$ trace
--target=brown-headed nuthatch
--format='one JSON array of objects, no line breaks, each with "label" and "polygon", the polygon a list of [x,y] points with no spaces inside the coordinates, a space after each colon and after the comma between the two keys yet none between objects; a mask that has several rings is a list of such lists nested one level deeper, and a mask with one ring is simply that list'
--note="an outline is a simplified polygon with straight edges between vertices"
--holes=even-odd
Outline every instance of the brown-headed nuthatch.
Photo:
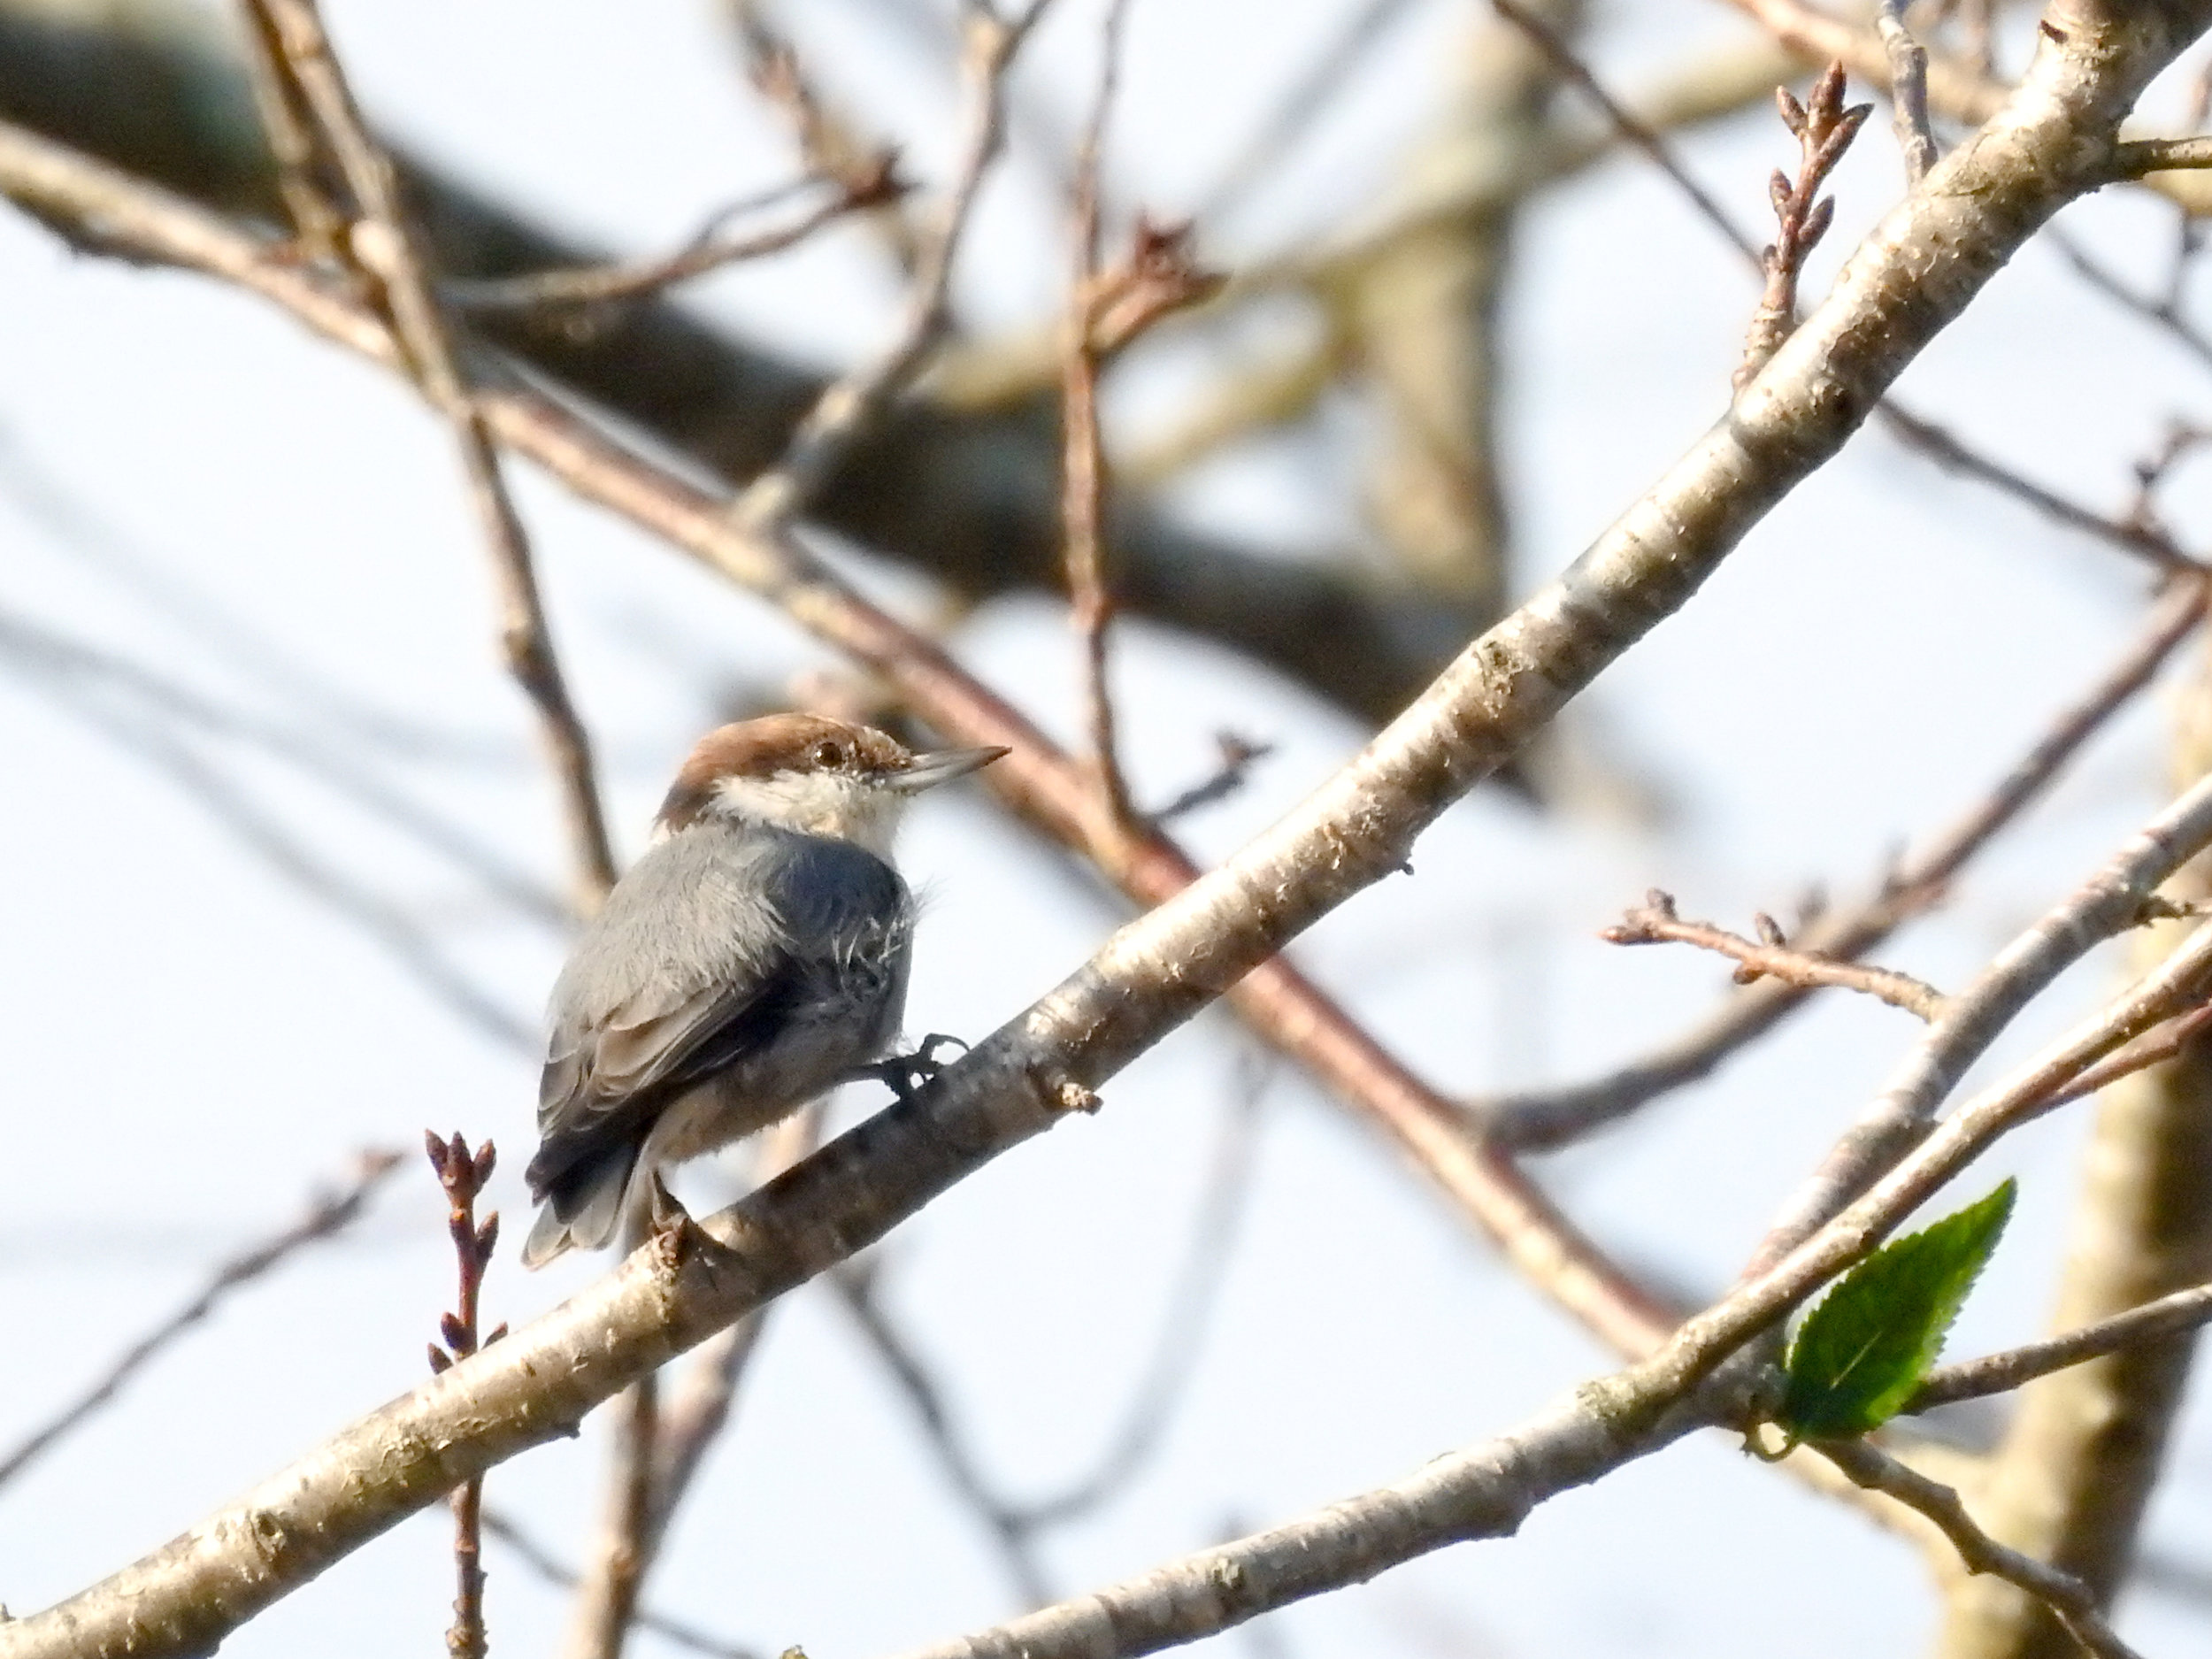
[{"label": "brown-headed nuthatch", "polygon": [[599,1248],[667,1202],[658,1171],[766,1127],[841,1082],[873,1075],[902,1090],[928,1056],[885,1060],[902,1022],[914,919],[913,899],[891,862],[890,843],[903,805],[917,792],[972,771],[1008,752],[996,747],[915,754],[878,730],[814,716],[786,713],[719,728],[699,741],[660,808],[652,846],[620,879],[573,949],[551,995],[551,1034],[537,1112],[541,1142],[526,1176],[542,1208],[523,1251],[525,1266],[536,1267],[572,1247]]}]

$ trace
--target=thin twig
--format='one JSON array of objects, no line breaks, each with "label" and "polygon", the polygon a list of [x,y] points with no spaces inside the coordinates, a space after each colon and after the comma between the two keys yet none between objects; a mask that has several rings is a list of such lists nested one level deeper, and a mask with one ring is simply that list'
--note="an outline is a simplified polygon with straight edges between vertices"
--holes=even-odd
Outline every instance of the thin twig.
[{"label": "thin twig", "polygon": [[1310,59],[1302,74],[1281,91],[1270,112],[1259,122],[1191,211],[1193,221],[1213,227],[1234,213],[1256,185],[1283,167],[1285,157],[1317,123],[1406,8],[1409,0],[1366,0]]},{"label": "thin twig", "polygon": [[[2039,795],[2079,749],[2138,695],[2204,616],[2208,593],[2201,579],[2176,580],[2153,607],[2135,639],[2092,687],[2057,718],[2005,777],[1921,853],[1885,876],[1874,895],[1858,905],[1823,915],[1800,938],[1800,946],[1847,960],[1874,948],[1905,921],[1938,903],[1966,865]],[[1709,1075],[1724,1059],[1770,1029],[1805,999],[1802,989],[1770,979],[1737,993],[1687,1033],[1652,1055],[1584,1083],[1469,1102],[1468,1109],[1498,1142],[1521,1148],[1547,1149],[1571,1144],[1671,1091]]]},{"label": "thin twig", "polygon": [[[2144,30],[2039,53],[2033,86],[2007,122],[1952,159],[1955,191],[1909,198],[1857,253],[1854,280],[1805,324],[1802,376],[1778,364],[1755,398],[1709,432],[1573,565],[1462,655],[1401,718],[1253,844],[1129,923],[1082,970],[983,1041],[927,1090],[867,1121],[800,1181],[777,1183],[714,1224],[742,1248],[706,1240],[647,1250],[519,1336],[378,1411],[205,1519],[183,1540],[58,1608],[10,1626],[9,1644],[25,1656],[112,1650],[131,1632],[159,1628],[162,1654],[204,1650],[243,1620],[413,1510],[441,1487],[548,1438],[646,1370],[866,1243],[1114,1076],[1222,987],[1256,972],[1320,918],[1402,866],[1416,837],[1717,571],[1755,523],[1845,443],[1861,411],[1971,302],[1982,282],[2044,218],[2087,186],[2071,168],[2109,119],[2116,89],[2146,82],[2177,45],[2172,35]],[[1276,1556],[1210,1555],[1199,1571],[1222,1570],[1175,1606],[1223,1622],[1372,1574],[1397,1559],[1523,1518],[1534,1502],[1649,1449],[1676,1425],[1669,1412],[1731,1355],[1850,1262],[2008,1125],[1999,1107],[1970,1108],[1781,1269],[1680,1330],[1651,1362],[1594,1384],[1504,1446],[1435,1463],[1380,1502],[1289,1532]],[[787,592],[778,550],[706,540],[733,562]],[[501,404],[502,434],[533,441],[549,416],[523,399]],[[900,680],[946,700],[936,657],[919,654]],[[358,317],[315,290],[315,312],[358,335]],[[1942,250],[1965,245],[1978,255],[1929,281]],[[22,136],[0,131],[0,172],[26,156]],[[1309,1544],[1294,1578],[1276,1577],[1277,1563]],[[1202,1594],[1208,1582],[1245,1587],[1234,1599]],[[42,165],[32,188],[43,198],[58,176]],[[824,626],[835,589],[805,613]],[[431,1437],[435,1458],[398,1455]],[[296,1523],[312,1548],[281,1547]],[[1156,1588],[1171,1596],[1188,1581],[1163,1576]]]},{"label": "thin twig", "polygon": [[745,488],[729,509],[733,523],[757,534],[780,529],[808,507],[823,484],[892,396],[911,378],[949,320],[949,280],[961,237],[985,173],[999,148],[1003,127],[1005,73],[1013,56],[1050,0],[1031,0],[1017,16],[1008,19],[977,4],[964,8],[964,55],[968,107],[953,180],[938,215],[926,231],[902,320],[888,347],[869,365],[828,387],[793,434],[781,460]]},{"label": "thin twig", "polygon": [[453,309],[470,313],[584,306],[644,297],[736,264],[790,249],[834,220],[895,198],[903,188],[893,169],[893,157],[886,153],[878,172],[845,184],[787,223],[741,237],[726,237],[722,228],[733,215],[757,205],[749,203],[720,211],[679,252],[658,258],[542,272],[511,277],[445,281],[439,286],[442,296]]},{"label": "thin twig", "polygon": [[1563,76],[1575,83],[1602,111],[1619,134],[1637,148],[1675,183],[1704,219],[1758,272],[1764,273],[1767,265],[1759,246],[1736,225],[1717,201],[1690,173],[1663,135],[1617,100],[1555,30],[1518,0],[1491,0],[1495,11],[1530,37]]},{"label": "thin twig", "polygon": [[[426,1132],[426,1152],[448,1200],[448,1231],[457,1256],[457,1306],[441,1319],[442,1344],[428,1345],[431,1371],[439,1374],[506,1334],[504,1324],[479,1339],[479,1306],[483,1277],[495,1248],[500,1225],[497,1212],[488,1215],[480,1225],[474,1219],[474,1207],[495,1166],[495,1148],[488,1139],[472,1151],[457,1131],[448,1141]],[[480,1537],[482,1477],[477,1474],[457,1486],[449,1498],[454,1517],[457,1586],[453,1622],[446,1636],[450,1659],[483,1659],[488,1648],[484,1622]]]},{"label": "thin twig", "polygon": [[1844,106],[1845,71],[1840,61],[1832,63],[1801,105],[1786,87],[1776,88],[1776,100],[1782,119],[1801,145],[1801,160],[1795,180],[1777,169],[1770,178],[1770,200],[1778,221],[1777,237],[1762,256],[1767,286],[1748,328],[1743,358],[1733,379],[1740,390],[1756,376],[1796,326],[1798,286],[1805,260],[1832,223],[1835,200],[1818,194],[1871,110],[1871,105]]},{"label": "thin twig", "polygon": [[1109,0],[1102,27],[1098,79],[1090,115],[1076,155],[1073,184],[1071,282],[1062,335],[1064,444],[1062,503],[1065,565],[1073,622],[1082,646],[1084,696],[1094,772],[1102,810],[1111,826],[1127,828],[1133,810],[1118,754],[1115,710],[1108,677],[1108,636],[1114,604],[1105,573],[1102,521],[1106,480],[1097,405],[1098,361],[1092,349],[1094,319],[1106,296],[1102,288],[1100,173],[1106,132],[1118,78],[1121,46],[1129,0]]},{"label": "thin twig", "polygon": [[[441,947],[434,933],[405,909],[365,886],[350,873],[326,861],[321,844],[287,826],[192,743],[171,730],[168,721],[203,714],[188,697],[165,707],[139,695],[132,708],[119,709],[75,673],[34,673],[29,682],[117,745],[172,779],[190,805],[207,815],[302,892],[353,926],[446,1008],[481,1034],[512,1050],[542,1046],[534,1022],[508,1010]],[[0,618],[0,664],[14,665],[28,656],[42,667],[81,668],[83,659],[68,660],[43,649],[22,652],[27,642],[42,649],[55,642],[18,634],[6,618]]]},{"label": "thin twig", "polygon": [[2212,1284],[2176,1292],[2067,1334],[1932,1371],[1901,1409],[1904,1413],[1919,1413],[1959,1402],[2009,1392],[2039,1378],[2128,1348],[2190,1332],[2212,1320]]},{"label": "thin twig", "polygon": [[1180,818],[1225,799],[1245,787],[1253,766],[1274,752],[1275,744],[1251,740],[1226,728],[1215,734],[1220,762],[1213,773],[1186,788],[1149,816],[1155,827],[1164,827]]},{"label": "thin twig", "polygon": [[365,216],[353,229],[348,246],[355,260],[380,284],[392,323],[426,396],[452,425],[473,504],[502,587],[502,638],[511,673],[538,710],[541,728],[562,788],[576,871],[578,907],[588,914],[614,883],[615,867],[587,735],[570,698],[545,616],[526,536],[508,491],[480,401],[465,380],[389,158],[366,130],[322,27],[314,0],[251,0],[273,19],[280,47]]},{"label": "thin twig", "polygon": [[2139,294],[2093,259],[2082,247],[2062,231],[2055,227],[2046,228],[2045,236],[2081,279],[2123,307],[2156,326],[2204,364],[2212,365],[2212,339],[2197,328],[2181,310],[2177,296],[2151,296]]},{"label": "thin twig", "polygon": [[2212,1005],[2183,1014],[2090,1066],[2055,1093],[2053,1103],[2063,1103],[2097,1092],[2123,1078],[2175,1057],[2201,1037],[2212,1024]]},{"label": "thin twig", "polygon": [[1893,102],[1893,123],[1909,181],[1916,186],[1934,165],[1939,153],[1930,126],[1927,88],[1928,53],[1910,34],[1904,13],[1910,0],[1882,0],[1875,22],[1888,57]]},{"label": "thin twig", "polygon": [[183,1333],[207,1317],[228,1293],[263,1277],[311,1243],[334,1236],[358,1217],[378,1187],[400,1163],[398,1153],[369,1149],[357,1155],[347,1185],[334,1194],[317,1197],[302,1218],[221,1265],[193,1299],[145,1334],[112,1362],[89,1389],[0,1458],[1,1485],[104,1405],[140,1370]]},{"label": "thin twig", "polygon": [[[728,0],[723,10],[755,91],[788,121],[802,164],[810,172],[851,187],[864,180],[893,154],[888,146],[857,131],[809,73],[794,43],[769,17],[761,0]],[[888,199],[886,211],[871,216],[871,227],[886,241],[904,280],[912,282],[920,262],[920,240],[909,215],[898,210],[903,196]]]},{"label": "thin twig", "polygon": [[870,1272],[849,1262],[831,1271],[826,1278],[914,1411],[923,1437],[956,1496],[988,1530],[1015,1593],[1025,1607],[1041,1607],[1054,1597],[1036,1553],[1032,1531],[992,1487],[967,1442],[956,1427],[950,1405],[934,1374],[885,1310]]},{"label": "thin twig", "polygon": [[2104,516],[2069,500],[1960,442],[1952,433],[1901,408],[1893,399],[1885,399],[1876,413],[1900,440],[1939,466],[2000,489],[2058,525],[2085,534],[2163,570],[2194,572],[2206,569],[2154,526],[2134,517],[2124,519]]},{"label": "thin twig", "polygon": [[265,7],[249,3],[240,8],[257,109],[276,167],[278,189],[303,251],[311,258],[336,262],[342,257],[349,212],[333,196],[330,157],[320,142],[291,65],[280,45],[273,20]]},{"label": "thin twig", "polygon": [[[581,1582],[580,1573],[543,1547],[524,1526],[503,1511],[487,1507],[480,1514],[482,1531],[511,1549],[523,1564],[550,1584],[572,1591]],[[760,1659],[757,1650],[737,1644],[649,1609],[639,1608],[633,1613],[633,1624],[688,1650],[717,1659]]]},{"label": "thin twig", "polygon": [[[2029,1002],[2096,945],[2140,923],[2144,902],[2187,860],[2212,842],[2212,778],[2206,779],[2162,810],[2102,863],[2090,879],[2020,933],[1946,1005],[1870,1104],[1786,1204],[1746,1271],[1755,1273],[1779,1258],[1844,1207],[1927,1134],[1933,1114],[1966,1071]],[[2180,1010],[2190,986],[2185,979],[2170,986],[2168,1000],[2105,1046],[2055,1066],[2042,1086],[2045,1098],[2113,1048]],[[2203,926],[2145,987],[2186,972],[2212,935],[2212,928]]]},{"label": "thin twig", "polygon": [[1816,950],[1790,948],[1778,925],[1763,912],[1759,917],[1762,941],[1747,939],[1707,923],[1683,921],[1677,914],[1672,896],[1656,888],[1650,890],[1644,905],[1627,911],[1623,921],[1600,934],[1608,942],[1626,946],[1670,941],[1686,943],[1726,956],[1741,964],[1733,977],[1738,984],[1749,984],[1767,976],[1805,988],[1836,987],[1859,991],[1930,1022],[1940,1017],[1948,1000],[1932,987],[1907,974],[1833,957]]},{"label": "thin twig", "polygon": [[1121,1424],[1088,1473],[1069,1483],[1060,1493],[1018,1505],[1015,1513],[1033,1531],[1062,1525],[1093,1513],[1140,1474],[1175,1420],[1179,1400],[1196,1371],[1214,1308],[1233,1263],[1234,1246],[1257,1171],[1263,1075],[1256,1071],[1230,1104],[1214,1148],[1210,1167],[1181,1263],[1152,1343],[1150,1360],[1122,1416]]},{"label": "thin twig", "polygon": [[1811,1441],[1812,1448],[1863,1487],[1886,1494],[1926,1517],[1949,1538],[1970,1572],[1989,1574],[2009,1582],[2046,1607],[2085,1650],[2101,1659],[2140,1659],[2140,1655],[2113,1631],[2087,1586],[2080,1579],[1996,1542],[1975,1523],[1955,1490],[1920,1475],[1865,1441]]}]

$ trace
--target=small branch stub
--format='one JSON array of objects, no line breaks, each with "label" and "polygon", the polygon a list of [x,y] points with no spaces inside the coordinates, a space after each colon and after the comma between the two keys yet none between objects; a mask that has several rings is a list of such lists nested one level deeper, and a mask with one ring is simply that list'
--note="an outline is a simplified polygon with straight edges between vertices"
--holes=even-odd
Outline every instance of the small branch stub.
[{"label": "small branch stub", "polygon": [[1941,1014],[1947,1000],[1932,986],[1903,973],[1859,964],[1816,951],[1792,948],[1779,923],[1762,911],[1754,918],[1759,940],[1752,941],[1707,923],[1681,920],[1671,895],[1653,888],[1644,906],[1628,911],[1622,921],[1601,934],[1607,941],[1623,946],[1678,941],[1716,952],[1737,961],[1734,982],[1746,986],[1768,976],[1806,989],[1830,986],[1855,990],[1932,1021]]}]

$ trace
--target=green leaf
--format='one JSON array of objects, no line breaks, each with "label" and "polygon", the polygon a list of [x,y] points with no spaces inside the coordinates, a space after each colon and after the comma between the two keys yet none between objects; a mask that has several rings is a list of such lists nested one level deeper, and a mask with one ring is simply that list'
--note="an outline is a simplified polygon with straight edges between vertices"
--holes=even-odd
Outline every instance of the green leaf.
[{"label": "green leaf", "polygon": [[1849,1271],[1805,1317],[1790,1348],[1785,1367],[1787,1386],[1776,1420],[1792,1440],[1856,1436],[1875,1429],[1896,1413],[1932,1367],[1959,1309],[1993,1252],[2013,1208],[2016,1185],[2009,1177],[1987,1197],[1918,1233],[1893,1240]]}]

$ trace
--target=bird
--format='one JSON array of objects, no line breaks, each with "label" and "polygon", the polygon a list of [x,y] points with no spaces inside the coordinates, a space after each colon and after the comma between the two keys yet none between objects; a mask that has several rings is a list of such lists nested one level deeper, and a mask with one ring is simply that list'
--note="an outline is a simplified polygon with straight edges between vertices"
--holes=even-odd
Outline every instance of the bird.
[{"label": "bird", "polygon": [[621,1233],[628,1246],[682,1215],[662,1179],[664,1170],[765,1128],[841,1083],[878,1077],[902,1096],[937,1069],[933,1036],[915,1054],[887,1058],[902,1022],[916,913],[913,897],[892,861],[892,841],[904,806],[919,792],[973,772],[1010,752],[1001,746],[915,752],[876,728],[806,713],[781,713],[718,727],[696,742],[659,808],[649,848],[616,883],[574,945],[551,993],[537,1117],[540,1141],[526,1176],[541,1208],[521,1259],[534,1269],[573,1248],[602,1248]]}]

